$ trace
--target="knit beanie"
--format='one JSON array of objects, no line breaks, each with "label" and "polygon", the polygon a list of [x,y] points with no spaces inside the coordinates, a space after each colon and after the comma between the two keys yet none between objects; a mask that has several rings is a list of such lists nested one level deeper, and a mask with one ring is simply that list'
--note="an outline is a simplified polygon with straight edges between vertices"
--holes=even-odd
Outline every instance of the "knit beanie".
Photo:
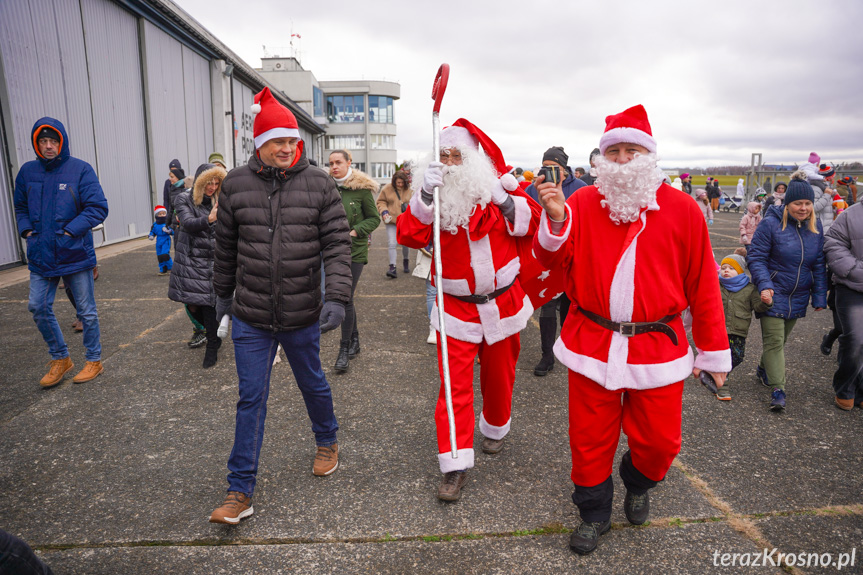
[{"label": "knit beanie", "polygon": [[215,152],[209,155],[208,159],[208,163],[213,164],[218,164],[226,168],[227,166],[223,157],[221,153]]},{"label": "knit beanie", "polygon": [[40,131],[35,139],[37,141],[44,138],[48,138],[58,142],[62,142],[62,138],[57,130],[49,126],[44,126]]},{"label": "knit beanie", "polygon": [[184,180],[185,176],[185,175],[184,171],[180,168],[173,168],[169,171],[180,181]]},{"label": "knit beanie", "polygon": [[524,171],[523,174],[522,174],[526,181],[531,182],[533,181],[534,175],[532,171]]},{"label": "knit beanie", "polygon": [[814,193],[811,185],[805,181],[796,179],[792,179],[788,186],[785,196],[785,204],[787,205],[795,201],[802,200],[809,200],[810,202],[814,202]]},{"label": "knit beanie", "polygon": [[542,161],[553,161],[563,168],[566,168],[568,161],[568,156],[565,152],[563,147],[555,146],[548,149],[543,156]]},{"label": "knit beanie", "polygon": [[820,163],[820,157],[817,153],[813,152],[809,154],[808,162],[812,164],[816,164],[816,165]]},{"label": "knit beanie", "polygon": [[738,272],[738,274],[742,274],[746,273],[747,269],[746,259],[736,254],[732,254],[725,257],[721,260],[720,265],[728,264]]},{"label": "knit beanie", "polygon": [[822,177],[827,178],[835,174],[835,169],[828,164],[820,164],[818,172]]}]

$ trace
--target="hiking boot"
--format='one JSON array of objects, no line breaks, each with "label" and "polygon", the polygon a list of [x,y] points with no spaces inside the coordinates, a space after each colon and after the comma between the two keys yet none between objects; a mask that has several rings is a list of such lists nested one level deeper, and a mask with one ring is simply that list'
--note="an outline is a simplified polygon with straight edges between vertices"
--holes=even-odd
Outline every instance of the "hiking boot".
[{"label": "hiking boot", "polygon": [[489,438],[483,438],[481,444],[481,448],[484,453],[492,455],[500,453],[502,451],[504,444],[504,438],[502,438],[497,440]]},{"label": "hiking boot", "polygon": [[717,389],[716,398],[722,401],[731,401],[731,396],[730,391],[727,384]]},{"label": "hiking boot", "polygon": [[388,271],[386,272],[386,276],[390,278],[395,279],[397,278],[397,272],[395,266],[396,265],[390,265]]},{"label": "hiking boot", "polygon": [[786,395],[784,390],[776,388],[772,393],[770,405],[770,410],[778,412],[784,410],[786,405]]},{"label": "hiking boot", "polygon": [[336,443],[330,446],[317,446],[317,449],[313,465],[313,474],[317,476],[326,476],[331,474],[336,471],[339,465],[338,454],[338,444]]},{"label": "hiking boot", "polygon": [[467,478],[467,470],[461,470],[459,471],[452,471],[444,474],[443,478],[438,490],[438,499],[445,501],[458,501],[460,497],[461,488],[465,485]]},{"label": "hiking boot", "polygon": [[83,324],[81,320],[75,320],[77,321],[73,322],[71,326],[75,332],[83,332]]},{"label": "hiking boot", "polygon": [[835,405],[842,410],[849,411],[853,409],[854,405],[854,399],[842,399],[837,396],[835,399]]},{"label": "hiking boot", "polygon": [[206,337],[206,330],[198,330],[196,329],[193,333],[192,337],[188,342],[188,346],[191,348],[197,348],[205,344],[207,340]]},{"label": "hiking boot", "polygon": [[768,378],[766,371],[763,367],[759,365],[756,369],[756,375],[763,386],[768,387],[770,386]]},{"label": "hiking boot", "polygon": [[829,334],[825,334],[822,339],[820,346],[820,350],[823,355],[829,356],[832,350],[832,342],[827,343],[829,339]]},{"label": "hiking boot", "polygon": [[73,379],[73,383],[77,384],[90,381],[102,373],[104,369],[101,361],[87,361],[84,367]]},{"label": "hiking boot", "polygon": [[403,271],[406,275],[410,273],[409,260],[410,259],[403,259]]},{"label": "hiking boot", "polygon": [[571,550],[581,555],[587,554],[591,552],[596,548],[599,537],[610,530],[611,526],[610,519],[603,522],[589,522],[583,521],[571,535],[569,545]]},{"label": "hiking boot", "polygon": [[66,373],[72,369],[74,365],[70,357],[68,356],[64,358],[55,360],[51,360],[49,364],[50,368],[48,372],[40,381],[40,385],[44,388],[50,388],[60,383]]},{"label": "hiking boot", "polygon": [[341,344],[339,350],[338,354],[337,359],[334,365],[335,372],[343,373],[348,371],[348,364],[349,360],[348,351],[348,344]]},{"label": "hiking boot", "polygon": [[358,337],[358,334],[354,334],[351,338],[348,349],[348,358],[352,359],[360,353],[360,345]]},{"label": "hiking boot", "polygon": [[534,376],[544,376],[554,369],[555,361],[553,353],[548,355],[544,355],[534,369]]},{"label": "hiking boot", "polygon": [[646,522],[649,514],[649,494],[647,491],[642,495],[635,494],[627,490],[624,502],[624,509],[627,520],[634,525],[641,525]]},{"label": "hiking boot", "polygon": [[241,519],[251,516],[254,512],[251,502],[251,497],[239,492],[233,491],[229,491],[222,505],[215,509],[208,520],[213,523],[220,523],[232,525],[238,524]]}]

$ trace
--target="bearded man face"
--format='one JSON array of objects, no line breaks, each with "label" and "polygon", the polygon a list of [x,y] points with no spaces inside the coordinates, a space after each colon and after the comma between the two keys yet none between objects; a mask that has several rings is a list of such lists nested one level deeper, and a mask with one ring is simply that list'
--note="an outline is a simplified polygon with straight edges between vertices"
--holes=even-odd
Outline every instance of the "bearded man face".
[{"label": "bearded man face", "polygon": [[595,156],[595,165],[591,172],[596,178],[596,185],[599,192],[604,198],[601,202],[602,206],[609,209],[609,217],[617,224],[634,222],[639,216],[642,210],[655,201],[657,190],[665,177],[657,167],[655,155],[642,146],[629,143],[620,143],[607,148],[604,155]]}]

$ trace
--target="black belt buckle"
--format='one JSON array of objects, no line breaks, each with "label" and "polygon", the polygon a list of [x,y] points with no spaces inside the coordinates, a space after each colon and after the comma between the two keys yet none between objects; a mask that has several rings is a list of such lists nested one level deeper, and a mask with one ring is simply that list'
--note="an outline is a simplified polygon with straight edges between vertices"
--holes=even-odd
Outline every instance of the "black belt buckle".
[{"label": "black belt buckle", "polygon": [[628,337],[632,337],[636,334],[635,330],[636,330],[637,323],[623,323],[623,322],[619,324],[619,332],[621,336]]},{"label": "black belt buckle", "polygon": [[472,297],[477,298],[475,303],[480,304],[484,304],[489,302],[490,301],[489,295],[485,294],[481,295],[475,295]]}]

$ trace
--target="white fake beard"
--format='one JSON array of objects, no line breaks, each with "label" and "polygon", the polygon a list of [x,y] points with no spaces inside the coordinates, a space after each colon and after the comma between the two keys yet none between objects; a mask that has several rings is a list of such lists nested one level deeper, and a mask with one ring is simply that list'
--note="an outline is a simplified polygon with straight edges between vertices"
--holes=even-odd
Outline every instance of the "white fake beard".
[{"label": "white fake beard", "polygon": [[600,155],[595,157],[595,166],[592,171],[596,176],[596,185],[599,192],[604,198],[601,202],[602,206],[608,208],[610,219],[617,224],[634,222],[639,216],[642,210],[655,201],[657,190],[665,177],[657,167],[657,154],[649,154],[637,154],[629,163],[621,164],[613,162]]},{"label": "white fake beard", "polygon": [[[461,149],[463,164],[456,166],[444,166],[443,187],[439,189],[440,197],[440,215],[441,229],[454,233],[460,228],[467,226],[477,204],[482,210],[491,200],[491,190],[497,179],[493,165],[485,155],[471,149]],[[412,181],[422,186],[424,171],[428,166],[428,162],[424,162],[413,175]]]}]

